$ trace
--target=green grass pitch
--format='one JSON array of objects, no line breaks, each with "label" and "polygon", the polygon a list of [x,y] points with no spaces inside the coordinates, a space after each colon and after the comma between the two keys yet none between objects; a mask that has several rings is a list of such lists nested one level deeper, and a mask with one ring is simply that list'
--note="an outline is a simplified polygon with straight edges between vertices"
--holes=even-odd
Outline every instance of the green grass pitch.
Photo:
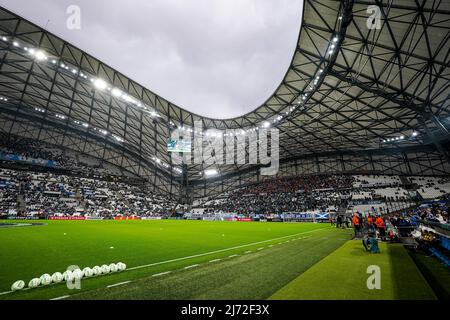
[{"label": "green grass pitch", "polygon": [[[70,299],[267,299],[322,262],[349,241],[352,231],[332,228],[327,224],[299,223],[270,223],[157,220],[153,221],[45,221],[46,225],[29,227],[0,228],[0,299],[48,299],[66,296]],[[123,262],[127,264],[127,271],[81,280],[81,290],[68,290],[64,283],[17,292],[2,294],[9,291],[13,282],[20,279],[26,282],[45,273],[62,272],[70,265],[77,265],[81,268],[111,263]],[[361,257],[353,257],[357,263]],[[385,298],[396,298],[386,294]],[[352,290],[352,283],[347,286]],[[348,264],[353,262],[344,259]]]}]

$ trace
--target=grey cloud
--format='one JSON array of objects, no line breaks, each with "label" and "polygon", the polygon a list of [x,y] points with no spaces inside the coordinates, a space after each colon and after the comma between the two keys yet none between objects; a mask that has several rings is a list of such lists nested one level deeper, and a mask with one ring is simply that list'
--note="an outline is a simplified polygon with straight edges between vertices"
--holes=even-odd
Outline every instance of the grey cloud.
[{"label": "grey cloud", "polygon": [[[263,103],[279,84],[288,67],[294,51],[300,25],[302,6],[302,0],[136,0],[132,1],[82,0],[0,0],[1,5],[37,24],[44,27],[49,19],[48,30],[58,35],[108,64],[129,77],[172,102],[195,113],[216,118],[228,118],[245,114]],[[80,5],[82,16],[82,28],[79,32],[66,29],[66,8],[71,4]]]}]

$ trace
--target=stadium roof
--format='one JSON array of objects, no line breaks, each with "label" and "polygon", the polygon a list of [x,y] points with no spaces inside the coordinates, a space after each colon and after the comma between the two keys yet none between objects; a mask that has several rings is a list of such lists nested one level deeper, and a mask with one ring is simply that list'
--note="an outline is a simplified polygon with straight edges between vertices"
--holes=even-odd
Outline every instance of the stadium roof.
[{"label": "stadium roof", "polygon": [[[204,129],[239,129],[249,133],[268,126],[280,129],[280,162],[322,155],[335,156],[343,153],[374,152],[434,146],[448,161],[448,153],[442,143],[449,140],[449,71],[450,3],[445,1],[325,1],[305,0],[303,19],[296,49],[283,81],[263,105],[243,116],[224,120],[206,118],[189,112],[147,89],[72,45],[5,9],[0,10],[0,100],[0,128],[6,132],[26,135],[61,145],[83,153],[88,153],[143,176],[180,182],[186,180],[196,183],[204,183],[203,172],[209,168],[215,168],[223,178],[258,168],[250,164],[221,165],[217,164],[188,164],[183,175],[180,167],[172,164],[167,148],[167,140],[172,130],[181,128],[188,134],[192,134],[194,121],[202,121]],[[369,17],[378,14],[380,18],[373,23]]]}]

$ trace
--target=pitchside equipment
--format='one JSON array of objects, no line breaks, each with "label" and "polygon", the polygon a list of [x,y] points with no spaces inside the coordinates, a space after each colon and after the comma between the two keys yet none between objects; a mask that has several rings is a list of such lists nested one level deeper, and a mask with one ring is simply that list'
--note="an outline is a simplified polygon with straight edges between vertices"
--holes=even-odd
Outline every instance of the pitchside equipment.
[{"label": "pitchside equipment", "polygon": [[98,266],[94,266],[92,269],[94,277],[96,275],[100,275],[102,272],[100,267]]},{"label": "pitchside equipment", "polygon": [[74,278],[75,279],[77,280],[82,279],[83,275],[83,273],[80,269],[76,269],[72,271],[72,274]]},{"label": "pitchside equipment", "polygon": [[113,273],[118,271],[118,268],[116,264],[112,263],[109,265],[110,272]]},{"label": "pitchside equipment", "polygon": [[40,281],[42,285],[47,285],[51,284],[52,280],[52,277],[48,274],[44,274],[40,277]]},{"label": "pitchside equipment", "polygon": [[105,264],[101,266],[102,274],[106,274],[110,272],[110,269],[108,265]]},{"label": "pitchside equipment", "polygon": [[63,279],[63,275],[59,272],[55,272],[51,277],[53,282],[56,283],[60,283]]},{"label": "pitchside equipment", "polygon": [[32,279],[31,279],[28,285],[29,288],[35,288],[39,286],[40,284],[41,283],[39,278],[34,278]]},{"label": "pitchside equipment", "polygon": [[19,281],[14,282],[11,287],[11,290],[14,291],[22,290],[24,287],[25,286],[25,282],[22,280],[17,280]]},{"label": "pitchside equipment", "polygon": [[63,275],[63,280],[66,281],[72,281],[74,277],[72,271],[68,270],[64,272]]},{"label": "pitchside equipment", "polygon": [[122,263],[123,262],[119,262],[118,264],[117,262],[118,271],[124,271],[126,268],[126,264]]},{"label": "pitchside equipment", "polygon": [[93,270],[91,268],[87,267],[86,267],[81,271],[83,272],[83,276],[86,277],[91,277],[93,274]]}]

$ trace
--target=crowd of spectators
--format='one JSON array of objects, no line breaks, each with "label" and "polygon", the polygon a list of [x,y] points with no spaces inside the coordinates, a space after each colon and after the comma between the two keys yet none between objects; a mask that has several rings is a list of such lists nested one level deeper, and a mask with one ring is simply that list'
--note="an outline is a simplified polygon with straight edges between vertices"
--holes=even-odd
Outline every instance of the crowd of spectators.
[{"label": "crowd of spectators", "polygon": [[[388,215],[369,215],[365,216],[355,212],[353,216],[352,222],[355,232],[355,236],[363,238],[363,243],[367,236],[371,237],[375,236],[381,239],[395,242],[403,240],[410,246],[415,249],[423,252],[428,255],[434,255],[446,265],[450,266],[450,227],[449,223],[450,209],[450,196],[447,195],[438,200],[425,202],[415,208]],[[412,242],[408,240],[412,238]]]},{"label": "crowd of spectators", "polygon": [[87,177],[102,178],[107,176],[122,175],[119,169],[113,170],[110,168],[105,168],[100,164],[94,164],[95,160],[91,162],[81,160],[73,153],[50,144],[32,139],[9,135],[0,132],[0,164],[8,165],[12,163],[28,165],[32,164],[35,169],[40,166],[44,168],[63,170],[76,175]]},{"label": "crowd of spectators", "polygon": [[[111,218],[120,215],[146,217],[159,217],[171,215],[177,204],[174,200],[157,194],[148,189],[145,185],[134,185],[121,182],[115,182],[46,173],[34,173],[26,171],[18,171],[6,169],[0,169],[0,190],[3,200],[3,194],[15,195],[15,199],[10,197],[11,203],[14,202],[19,215],[50,216],[57,215],[61,216],[78,215]],[[18,197],[22,197],[22,203],[18,202]],[[6,210],[2,210],[0,214],[7,214]]]},{"label": "crowd of spectators", "polygon": [[373,201],[405,201],[405,197],[387,198],[383,196],[383,192],[398,188],[397,181],[391,184],[385,183],[381,185],[354,185],[355,176],[345,175],[319,174],[321,175],[306,175],[295,177],[271,179],[230,192],[198,206],[204,208],[206,213],[237,213],[251,216],[265,214],[276,214],[292,212],[309,212],[313,211],[332,212],[344,207],[367,203],[369,204]]},{"label": "crowd of spectators", "polygon": [[18,191],[15,183],[12,183],[8,180],[0,178],[0,212],[12,214],[17,214],[17,199]]}]

